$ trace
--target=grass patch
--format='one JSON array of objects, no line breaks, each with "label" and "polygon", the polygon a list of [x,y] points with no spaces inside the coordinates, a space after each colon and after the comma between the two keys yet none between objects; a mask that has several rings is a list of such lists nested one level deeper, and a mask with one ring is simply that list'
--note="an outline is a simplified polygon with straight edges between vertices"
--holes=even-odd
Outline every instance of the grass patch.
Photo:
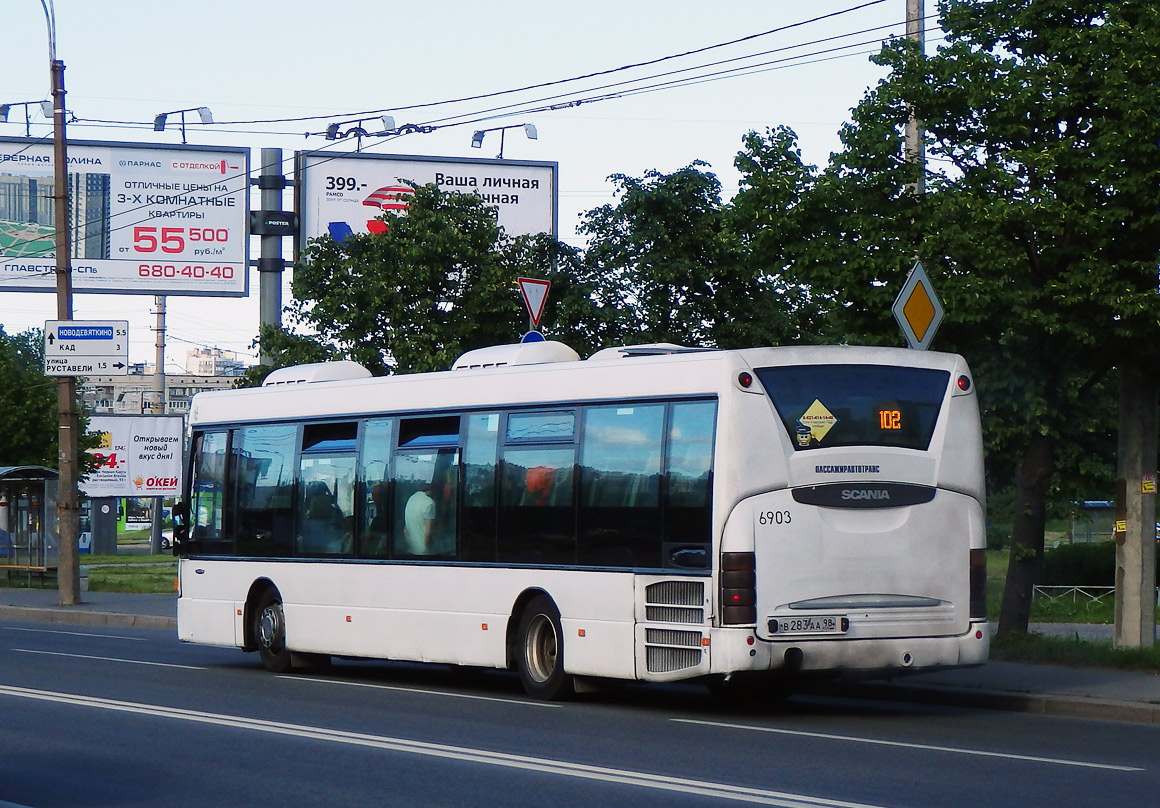
[{"label": "grass patch", "polygon": [[165,552],[158,554],[130,554],[108,555],[94,555],[82,554],[78,556],[80,566],[87,566],[97,564],[107,564],[122,565],[170,563],[176,564],[176,558],[169,552]]},{"label": "grass patch", "polygon": [[176,576],[176,563],[170,559],[169,563],[142,566],[118,565],[90,567],[88,571],[88,591],[157,594],[174,594],[174,583]]},{"label": "grass patch", "polygon": [[1108,668],[1138,672],[1160,673],[1160,647],[1119,648],[1107,643],[1029,633],[1012,635],[999,635],[992,638],[990,649],[992,660],[1073,666]]}]

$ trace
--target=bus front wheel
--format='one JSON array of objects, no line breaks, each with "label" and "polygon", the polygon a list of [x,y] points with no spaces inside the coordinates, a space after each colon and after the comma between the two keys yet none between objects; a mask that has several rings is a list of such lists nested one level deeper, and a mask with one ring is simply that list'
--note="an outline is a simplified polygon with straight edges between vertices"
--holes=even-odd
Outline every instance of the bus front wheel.
[{"label": "bus front wheel", "polygon": [[521,617],[517,634],[516,663],[524,689],[531,697],[547,700],[566,698],[573,693],[573,678],[564,672],[562,632],[559,612],[551,599],[543,595],[538,595],[529,602]]},{"label": "bus front wheel", "polygon": [[286,647],[285,619],[282,601],[277,590],[270,588],[265,590],[259,599],[253,612],[254,616],[253,635],[257,643],[259,654],[264,667],[273,673],[285,673],[291,668],[291,653]]}]

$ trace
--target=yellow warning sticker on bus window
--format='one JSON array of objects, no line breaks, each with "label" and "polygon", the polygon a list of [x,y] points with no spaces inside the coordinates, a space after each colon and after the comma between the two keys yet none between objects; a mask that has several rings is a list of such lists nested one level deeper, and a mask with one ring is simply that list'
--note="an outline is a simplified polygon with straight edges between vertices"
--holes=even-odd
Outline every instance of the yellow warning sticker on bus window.
[{"label": "yellow warning sticker on bus window", "polygon": [[[799,419],[799,423],[809,429],[809,438],[818,443],[822,442],[829,431],[836,424],[838,419],[816,398],[813,403]],[[799,440],[805,437],[805,435],[799,435]]]}]

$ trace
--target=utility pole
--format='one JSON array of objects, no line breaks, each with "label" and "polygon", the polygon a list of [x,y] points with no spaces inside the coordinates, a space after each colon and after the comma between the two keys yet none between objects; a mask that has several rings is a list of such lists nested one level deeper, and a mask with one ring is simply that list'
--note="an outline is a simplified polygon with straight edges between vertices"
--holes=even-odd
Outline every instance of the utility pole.
[{"label": "utility pole", "polygon": [[[58,568],[58,588],[61,605],[77,605],[81,602],[78,555],[78,538],[79,482],[76,383],[74,376],[62,376],[58,381],[59,490],[57,499],[59,555]],[[57,320],[72,320],[72,292],[70,250],[70,212],[65,120],[64,62],[55,59],[55,51],[50,61],[54,115],[54,199],[57,313]]]},{"label": "utility pole", "polygon": [[[166,299],[165,295],[156,295],[155,300],[156,321],[155,332],[155,349],[154,400],[153,415],[163,416],[166,410],[165,395],[165,378],[164,363],[165,359]],[[155,554],[160,553],[163,524],[162,514],[164,499],[158,496],[152,498],[152,512],[150,546],[150,553]]]},{"label": "utility pole", "polygon": [[1120,397],[1115,539],[1116,543],[1116,587],[1114,640],[1117,647],[1151,647],[1155,641],[1156,571],[1155,526],[1156,522],[1157,452],[1157,386],[1153,370],[1127,359],[1120,367]]},{"label": "utility pole", "polygon": [[[924,193],[925,153],[921,125],[912,111],[906,127],[905,150],[905,158],[907,162],[917,164],[919,168],[918,178],[912,187],[916,196]],[[906,0],[906,37],[918,43],[920,50],[925,51],[925,41],[924,0]]]}]

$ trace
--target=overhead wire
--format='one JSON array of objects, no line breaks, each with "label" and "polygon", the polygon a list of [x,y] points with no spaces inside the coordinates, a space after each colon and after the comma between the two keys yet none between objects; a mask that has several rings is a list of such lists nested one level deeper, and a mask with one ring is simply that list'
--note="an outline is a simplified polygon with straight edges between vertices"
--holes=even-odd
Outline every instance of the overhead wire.
[{"label": "overhead wire", "polygon": [[[737,77],[754,73],[803,65],[861,54],[847,54],[809,61],[800,61],[810,57],[849,49],[880,41],[872,40],[844,45],[811,53],[799,54],[763,63],[742,65],[713,73],[690,76],[641,87],[625,87],[633,84],[717,66],[823,43],[871,32],[896,27],[902,23],[889,24],[772,49],[754,54],[736,57],[641,77],[557,95],[466,113],[430,120],[418,126],[432,131],[436,129],[484,122],[514,115],[523,115],[555,110],[651,92]],[[859,5],[759,33],[685,52],[608,70],[595,72],[576,77],[490,93],[448,101],[434,102],[406,107],[393,108],[394,110],[431,107],[455,103],[460,101],[496,97],[533,89],[573,82],[599,76],[606,75],[701,53],[754,39],[858,10],[883,2],[883,0],[874,0]],[[545,106],[516,109],[527,104],[535,104],[567,97],[579,93],[586,93],[624,86],[626,89],[585,98],[578,98],[567,102]],[[348,116],[305,116],[297,118],[274,119],[235,122],[245,124],[303,121],[374,114],[371,112],[352,113]],[[144,122],[121,122],[98,119],[77,118],[75,122],[82,125],[89,122],[114,126],[141,127],[152,125]],[[140,224],[149,219],[139,219],[110,228],[110,233]],[[37,254],[0,258],[0,265],[23,259],[36,258]],[[366,151],[402,136],[401,134],[379,141],[366,149],[360,147],[360,151]],[[149,206],[143,204],[137,207],[121,211],[112,216],[124,216]],[[240,172],[232,177],[222,178],[221,182],[227,183],[231,180],[249,176],[249,172]],[[317,151],[339,146],[343,141],[339,140],[321,147]],[[24,242],[14,242],[10,248],[32,243],[36,240],[31,239]],[[236,189],[219,194],[218,198],[236,194]],[[7,281],[19,282],[25,278],[0,279],[0,285]],[[30,274],[24,277],[34,277],[54,274],[52,272]],[[335,154],[332,159],[337,159],[350,153]],[[46,250],[39,255],[48,256],[52,251]],[[292,156],[283,160],[284,163],[294,160]],[[29,143],[22,152],[36,144]],[[267,132],[254,132],[254,134],[271,134]],[[182,210],[189,206],[183,206],[174,210]],[[391,111],[387,109],[374,112]],[[234,122],[222,122],[227,125]]]}]

